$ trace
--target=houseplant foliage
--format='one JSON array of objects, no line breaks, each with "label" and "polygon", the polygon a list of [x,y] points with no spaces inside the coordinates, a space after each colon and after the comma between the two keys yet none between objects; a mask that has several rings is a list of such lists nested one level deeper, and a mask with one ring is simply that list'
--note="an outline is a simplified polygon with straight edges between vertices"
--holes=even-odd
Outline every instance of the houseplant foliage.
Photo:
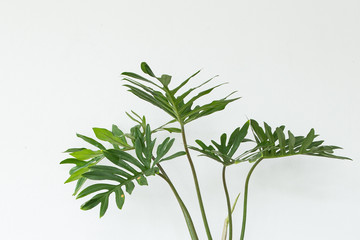
[{"label": "houseplant foliage", "polygon": [[[117,207],[121,210],[125,202],[126,195],[131,194],[137,185],[143,186],[148,184],[148,177],[161,177],[170,187],[182,211],[191,239],[199,239],[190,214],[180,195],[161,164],[176,158],[187,159],[192,176],[203,223],[208,239],[213,239],[208,222],[197,175],[190,150],[216,162],[222,167],[222,179],[227,206],[227,217],[224,224],[222,239],[233,239],[233,228],[232,217],[233,211],[239,196],[231,203],[226,181],[226,169],[239,163],[250,162],[252,166],[246,178],[243,196],[243,219],[240,239],[244,239],[246,223],[248,190],[250,177],[257,165],[264,159],[303,155],[341,159],[350,159],[346,157],[334,155],[334,151],[341,147],[325,145],[323,140],[315,140],[318,136],[313,128],[304,136],[296,136],[289,130],[285,132],[285,126],[271,128],[265,121],[262,127],[256,120],[250,119],[231,132],[229,138],[225,132],[216,140],[205,141],[197,139],[194,144],[187,144],[185,128],[188,123],[220,111],[239,98],[231,97],[233,93],[219,99],[213,100],[205,104],[197,104],[198,100],[208,95],[223,84],[205,88],[214,78],[209,79],[195,87],[187,88],[187,83],[192,80],[200,71],[194,74],[175,87],[170,87],[171,76],[164,74],[160,76],[155,75],[149,66],[143,62],[140,67],[145,76],[130,72],[122,72],[124,84],[128,91],[145,101],[161,109],[169,115],[169,120],[159,127],[152,128],[145,118],[132,111],[126,114],[134,123],[133,128],[124,131],[114,124],[110,130],[103,128],[92,128],[96,139],[79,134],[77,136],[94,147],[93,149],[83,148],[71,148],[65,151],[70,157],[60,162],[63,164],[72,164],[68,178],[65,183],[76,182],[74,194],[78,198],[89,198],[82,204],[81,209],[88,210],[100,205],[100,218],[107,212],[110,197],[114,197]],[[168,137],[159,142],[154,136],[161,131],[166,131],[172,134],[180,134],[183,145],[183,151],[173,152],[172,147],[176,138]],[[240,153],[239,148],[244,142],[248,142],[247,146],[252,146],[247,150]]]}]

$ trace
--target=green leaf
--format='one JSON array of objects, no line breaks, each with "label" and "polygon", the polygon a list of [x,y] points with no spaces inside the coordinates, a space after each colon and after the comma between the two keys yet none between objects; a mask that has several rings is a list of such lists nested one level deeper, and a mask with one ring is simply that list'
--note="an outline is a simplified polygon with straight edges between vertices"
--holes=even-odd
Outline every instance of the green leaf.
[{"label": "green leaf", "polygon": [[141,175],[137,177],[136,180],[137,181],[139,185],[148,185],[147,179],[142,175]]},{"label": "green leaf", "polygon": [[60,164],[74,164],[78,166],[82,166],[86,164],[86,162],[82,160],[79,160],[75,158],[70,158],[66,159],[60,162]]},{"label": "green leaf", "polygon": [[280,149],[281,155],[284,155],[285,153],[285,136],[283,130],[280,128],[276,128],[276,133],[278,137]]},{"label": "green leaf", "polygon": [[157,79],[166,87],[168,86],[170,82],[172,77],[169,75],[164,74],[161,76],[162,77]]},{"label": "green leaf", "polygon": [[103,217],[106,212],[108,208],[108,199],[109,201],[108,197],[110,196],[106,195],[108,196],[103,197],[101,201],[100,212],[100,218]]},{"label": "green leaf", "polygon": [[289,152],[290,154],[294,154],[295,153],[294,150],[295,143],[296,141],[294,135],[290,132],[292,131],[288,131],[289,139]]},{"label": "green leaf", "polygon": [[190,79],[194,77],[199,73],[200,73],[201,70],[198,71],[192,75],[184,81],[178,86],[172,90],[171,91],[171,92],[173,95],[186,84],[188,83]]},{"label": "green leaf", "polygon": [[[137,167],[142,170],[145,170],[145,166],[138,160],[128,153],[126,152],[114,149],[111,149],[104,151],[104,155],[115,164],[117,165],[118,164],[112,161],[113,158],[116,161],[122,161],[120,160],[126,161],[133,164]],[[126,169],[129,170],[130,172],[130,169]],[[111,157],[112,159],[110,159]]]},{"label": "green leaf", "polygon": [[134,78],[140,80],[150,83],[160,88],[160,86],[159,86],[153,82],[135,73],[129,72],[124,72],[120,75],[122,75]]},{"label": "green leaf", "polygon": [[142,62],[141,64],[141,68],[144,73],[156,78],[156,77],[151,69],[146,62]]},{"label": "green leaf", "polygon": [[125,139],[125,135],[114,123],[112,126],[112,132],[114,136],[119,137],[122,141],[123,142],[126,144],[127,144],[126,137]]},{"label": "green leaf", "polygon": [[240,130],[236,131],[236,128],[234,132],[236,134],[233,141],[230,141],[231,137],[230,137],[228,145],[232,144],[231,145],[230,151],[226,154],[231,158],[232,158],[238,148],[239,148],[240,144],[244,139],[248,132],[249,124],[250,126],[250,121],[247,121]]},{"label": "green leaf", "polygon": [[263,157],[263,156],[262,152],[259,152],[253,155],[247,159],[250,163],[255,162]]},{"label": "green leaf", "polygon": [[179,112],[183,113],[186,108],[192,105],[195,101],[196,100],[206,95],[207,95],[213,91],[211,90],[215,90],[214,89],[219,87],[227,83],[223,83],[221,84],[220,84],[214,87],[207,89],[203,91],[202,91],[195,96],[193,97],[185,104],[179,109]]},{"label": "green leaf", "polygon": [[171,133],[181,133],[181,129],[179,128],[160,128],[167,131]]},{"label": "green leaf", "polygon": [[124,86],[128,87],[130,92],[131,92],[138,97],[160,108],[170,115],[171,116],[175,118],[175,115],[170,105],[163,100],[162,101],[159,94],[155,95],[158,97],[156,98],[141,90],[140,89],[130,85],[125,84]]},{"label": "green leaf", "polygon": [[261,142],[266,142],[267,138],[266,134],[265,133],[261,127],[259,126],[258,122],[253,119],[251,119],[250,122],[252,128],[255,133],[256,139],[258,143]]},{"label": "green leaf", "polygon": [[102,150],[103,150],[107,149],[100,143],[93,139],[86,136],[80,134],[76,134],[77,136],[77,137],[81,138],[85,141],[91,144],[96,147],[97,147]]},{"label": "green leaf", "polygon": [[180,151],[167,157],[161,159],[160,162],[161,162],[173,159],[181,156],[186,155],[186,152],[182,151]]},{"label": "green leaf", "polygon": [[312,128],[304,140],[302,144],[300,149],[300,153],[304,153],[308,147],[313,141],[315,137],[315,132],[313,128]]},{"label": "green leaf", "polygon": [[182,116],[184,120],[184,123],[188,123],[201,117],[206,116],[219,111],[224,110],[227,105],[228,104],[234,101],[239,99],[240,98],[235,98],[233,99],[229,99],[225,100],[225,99],[216,100],[208,104],[206,104],[202,106],[198,106],[183,116]]},{"label": "green leaf", "polygon": [[[110,150],[104,151],[104,156],[108,159],[114,164],[134,174],[136,174],[139,172],[136,170],[131,166],[127,163],[126,164],[125,160],[132,162],[131,161],[137,162],[137,160],[129,154],[126,153],[118,150],[112,149],[114,150]],[[141,167],[144,169],[146,168]]]},{"label": "green leaf", "polygon": [[90,171],[85,173],[81,174],[88,179],[95,180],[110,180],[115,181],[121,183],[122,183],[127,180],[117,175],[115,175],[111,173],[103,171]]},{"label": "green leaf", "polygon": [[89,210],[95,207],[99,204],[106,193],[102,193],[98,194],[93,197],[82,205],[81,208],[83,210]]},{"label": "green leaf", "polygon": [[98,191],[105,190],[109,190],[115,187],[114,185],[108,184],[96,184],[89,186],[83,190],[78,194],[76,198],[81,198]]},{"label": "green leaf", "polygon": [[115,191],[115,196],[116,204],[119,209],[122,209],[125,199],[125,197],[124,193],[120,187],[116,187],[118,188],[115,188],[114,193]]},{"label": "green leaf", "polygon": [[93,128],[93,130],[97,138],[101,140],[106,141],[112,144],[118,145],[126,147],[130,147],[129,145],[120,138],[116,136],[110,131],[106,129],[102,128]]},{"label": "green leaf", "polygon": [[128,179],[132,177],[132,175],[127,172],[124,171],[116,167],[104,165],[95,165],[90,167],[91,170],[95,170],[107,172],[113,174],[122,176]]},{"label": "green leaf", "polygon": [[83,150],[71,153],[70,155],[74,157],[79,160],[85,160],[96,157],[102,155],[102,151],[101,150],[97,151],[93,151],[89,149],[83,149]]},{"label": "green leaf", "polygon": [[87,179],[84,177],[82,177],[78,179],[73,195],[74,196],[76,195],[86,181]]},{"label": "green leaf", "polygon": [[70,176],[65,182],[66,183],[67,183],[77,180],[81,178],[83,173],[85,173],[90,169],[86,168],[81,168],[83,169],[80,169]]},{"label": "green leaf", "polygon": [[69,153],[80,151],[86,149],[84,148],[69,148],[71,149],[66,149],[68,150],[64,151],[64,153],[68,153],[71,152]]},{"label": "green leaf", "polygon": [[128,194],[131,194],[135,186],[133,182],[132,181],[128,181],[125,183],[126,191]]}]

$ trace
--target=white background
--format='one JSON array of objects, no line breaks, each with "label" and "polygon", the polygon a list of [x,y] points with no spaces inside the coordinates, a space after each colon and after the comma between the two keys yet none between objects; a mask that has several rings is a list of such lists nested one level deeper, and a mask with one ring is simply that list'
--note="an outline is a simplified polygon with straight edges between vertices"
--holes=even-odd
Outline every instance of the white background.
[{"label": "white background", "polygon": [[[206,140],[217,139],[223,131],[228,133],[251,117],[277,127],[283,123],[297,135],[305,135],[313,126],[326,144],[340,145],[345,149],[336,153],[355,159],[348,161],[308,157],[301,157],[263,161],[255,171],[251,180],[246,240],[339,240],[360,240],[359,220],[360,216],[359,111],[360,43],[360,2],[356,0],[319,0],[291,1],[287,0],[223,1],[171,1],[167,0],[137,1],[44,1],[34,0],[30,1],[0,0],[0,139],[1,159],[0,238],[5,240],[86,239],[190,239],[179,207],[168,186],[158,177],[149,178],[149,187],[136,187],[132,195],[127,197],[123,210],[118,210],[112,200],[106,215],[99,220],[99,208],[84,212],[79,209],[83,199],[77,200],[71,195],[75,184],[64,184],[70,166],[58,165],[67,156],[61,152],[70,147],[81,147],[85,144],[75,136],[76,132],[93,137],[91,127],[110,127],[114,122],[127,132],[133,123],[125,116],[125,111],[133,110],[145,116],[154,128],[169,119],[167,115],[131,95],[122,84],[120,74],[124,71],[140,72],[140,61],[147,61],[157,74],[168,73],[177,84],[199,69],[204,69],[194,83],[198,83],[218,74],[217,82],[230,82],[213,93],[213,97],[221,97],[234,90],[243,98],[228,106],[226,110],[188,125],[187,130],[190,144],[197,138]],[[213,238],[220,239],[226,208],[221,182],[221,166],[211,160],[194,157]],[[206,238],[199,211],[188,164],[184,158],[163,164],[191,211],[201,240]],[[228,169],[228,180],[232,201],[243,189],[244,178],[251,164],[239,164]],[[241,222],[241,206],[234,213],[234,239],[238,239]],[[181,142],[177,140],[176,146],[181,148]]]}]

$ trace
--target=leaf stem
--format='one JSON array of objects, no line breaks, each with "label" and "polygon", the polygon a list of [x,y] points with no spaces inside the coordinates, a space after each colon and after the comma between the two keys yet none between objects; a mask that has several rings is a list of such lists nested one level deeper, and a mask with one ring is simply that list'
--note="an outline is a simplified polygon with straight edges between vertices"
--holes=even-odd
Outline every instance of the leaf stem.
[{"label": "leaf stem", "polygon": [[252,173],[256,167],[263,159],[263,157],[256,162],[254,164],[251,168],[247,176],[245,184],[244,196],[243,211],[243,217],[241,233],[240,240],[242,240],[244,239],[246,223],[247,211],[247,207],[248,191],[248,187],[250,178]]},{"label": "leaf stem", "polygon": [[203,221],[207,236],[209,240],[212,240],[212,238],[205,211],[201,195],[200,189],[196,172],[187,144],[187,143],[184,126],[181,122],[180,124],[181,128],[181,132],[183,141],[184,147],[191,169],[195,186],[199,204]]},{"label": "leaf stem", "polygon": [[191,217],[189,212],[177,191],[175,187],[168,176],[165,171],[160,164],[157,164],[157,167],[159,167],[161,173],[157,174],[161,177],[167,182],[174,194],[180,206],[187,224],[188,229],[192,240],[198,240],[198,237]]},{"label": "leaf stem", "polygon": [[225,165],[223,166],[222,177],[223,185],[226,198],[228,214],[229,232],[229,240],[232,240],[232,214],[230,200],[228,191],[226,181],[226,176],[225,178],[226,172],[226,167]]}]

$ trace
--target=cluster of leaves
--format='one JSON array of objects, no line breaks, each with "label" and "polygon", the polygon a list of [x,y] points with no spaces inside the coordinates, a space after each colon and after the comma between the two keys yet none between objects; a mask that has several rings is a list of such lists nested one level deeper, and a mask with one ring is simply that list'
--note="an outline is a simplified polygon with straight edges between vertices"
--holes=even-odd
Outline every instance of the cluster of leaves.
[{"label": "cluster of leaves", "polygon": [[[98,193],[82,205],[81,209],[86,210],[91,209],[100,204],[100,218],[104,215],[107,209],[110,195],[114,193],[117,206],[121,209],[125,200],[124,188],[127,193],[131,194],[135,186],[134,181],[141,185],[148,185],[147,177],[157,174],[160,171],[156,165],[161,162],[175,158],[184,155],[186,152],[178,152],[166,157],[174,142],[174,139],[167,138],[157,146],[155,155],[154,150],[156,139],[152,140],[152,132],[149,126],[143,117],[141,122],[130,130],[130,134],[125,134],[114,124],[111,131],[101,128],[93,128],[94,133],[99,140],[106,141],[114,147],[110,149],[105,148],[101,143],[91,138],[78,134],[77,136],[100,149],[96,151],[87,148],[68,149],[67,152],[74,158],[69,158],[62,161],[61,164],[76,164],[70,171],[70,176],[65,183],[78,180],[74,193],[79,199],[90,194]],[[80,189],[87,179],[98,181],[107,181],[103,183],[97,183],[89,186],[79,192]],[[98,163],[104,158],[108,159],[113,165],[99,165]],[[135,153],[135,157],[129,153],[132,149]],[[134,118],[132,120],[139,120]]]},{"label": "cluster of leaves", "polygon": [[[341,149],[340,147],[334,146],[322,145],[324,141],[322,140],[315,141],[315,138],[319,135],[315,135],[314,129],[310,130],[306,137],[302,136],[294,136],[290,129],[288,132],[288,138],[285,137],[285,126],[277,127],[274,132],[269,125],[264,121],[264,128],[260,127],[257,121],[251,119],[240,128],[235,129],[231,135],[229,140],[226,144],[227,135],[225,133],[220,136],[220,144],[211,139],[212,145],[207,145],[200,140],[196,140],[196,142],[201,148],[191,146],[190,148],[203,154],[201,156],[206,156],[219,162],[226,166],[234,163],[245,162],[245,161],[254,162],[260,159],[269,158],[276,158],[304,154],[302,155],[307,155],[332,158],[341,159],[348,159],[350,158],[333,155],[334,149]],[[240,145],[241,142],[252,141],[246,138],[249,126],[250,124],[255,140],[256,146],[237,157],[233,158],[234,155]]]},{"label": "cluster of leaves", "polygon": [[[223,84],[220,84],[202,91],[197,94],[186,101],[185,98],[187,97],[195,90],[210,82],[213,78],[195,87],[189,89],[181,94],[177,94],[179,90],[185,86],[190,80],[201,71],[198,71],[173,89],[170,89],[169,86],[172,76],[164,74],[160,77],[156,76],[147,64],[144,61],[141,65],[142,71],[153,79],[156,79],[156,82],[132,72],[123,72],[122,75],[126,77],[123,80],[129,83],[124,85],[129,89],[129,91],[138,97],[158,107],[170,115],[172,119],[169,123],[175,122],[176,121],[182,124],[185,124],[202,117],[224,109],[229,103],[239,99],[237,98],[228,99],[231,94],[221,99],[215,100],[206,104],[193,106],[195,101],[211,92]],[[172,129],[176,132],[179,132],[179,129]],[[151,88],[155,86],[158,90]]]},{"label": "cluster of leaves", "polygon": [[223,133],[220,138],[220,143],[215,142],[217,141],[211,140],[213,145],[206,145],[203,141],[199,140],[194,141],[202,148],[198,148],[193,146],[188,147],[191,149],[202,153],[202,156],[206,156],[219,162],[226,166],[240,162],[234,159],[233,157],[242,142],[247,142],[251,140],[245,138],[248,132],[250,121],[247,121],[243,126],[235,129],[230,136],[230,137],[227,143],[227,137],[226,133]]},{"label": "cluster of leaves", "polygon": [[[169,114],[172,119],[158,128],[151,130],[145,119],[134,112],[126,114],[137,124],[127,134],[113,124],[111,131],[103,128],[93,128],[94,134],[98,140],[105,142],[112,147],[108,148],[95,139],[79,134],[77,136],[98,149],[96,150],[85,148],[71,148],[66,151],[71,157],[64,160],[60,164],[74,164],[70,171],[70,175],[65,183],[77,181],[74,193],[79,199],[94,193],[91,198],[82,205],[81,209],[86,210],[91,209],[100,204],[100,218],[104,215],[107,210],[110,196],[114,193],[117,206],[122,209],[125,199],[125,192],[130,195],[134,189],[136,182],[140,185],[148,185],[147,177],[159,174],[159,163],[187,154],[182,151],[167,155],[175,140],[168,137],[155,147],[157,139],[151,139],[154,133],[165,130],[169,132],[182,133],[186,152],[188,147],[222,164],[224,174],[226,166],[241,162],[256,162],[249,174],[260,161],[265,158],[276,158],[301,154],[340,159],[349,159],[349,158],[333,155],[334,150],[341,147],[323,145],[323,141],[315,141],[316,136],[313,128],[306,136],[294,136],[289,130],[287,139],[284,132],[285,126],[277,127],[274,132],[266,122],[262,128],[255,120],[249,120],[242,126],[235,129],[228,139],[225,133],[220,136],[220,143],[212,140],[210,145],[206,145],[202,140],[195,140],[199,147],[187,146],[184,131],[184,125],[197,119],[222,110],[230,103],[240,98],[229,98],[233,93],[223,98],[212,101],[206,104],[196,104],[199,99],[209,94],[221,84],[196,92],[215,78],[210,79],[197,86],[183,90],[184,86],[201,71],[197,72],[175,87],[170,89],[171,76],[166,74],[157,77],[147,64],[143,62],[140,68],[147,76],[147,78],[131,72],[123,72],[125,84],[129,91],[138,97],[154,105]],[[173,189],[185,216],[192,239],[198,239],[189,214],[178,193]],[[256,143],[254,147],[238,156],[234,157],[241,144],[249,141]],[[204,210],[201,207],[204,224],[210,237]],[[100,181],[89,185],[81,190],[87,180]],[[246,138],[250,128],[252,130],[254,141]],[[168,124],[179,122],[181,128],[169,127]],[[200,206],[203,206],[198,185],[196,185]],[[103,159],[107,159],[112,165],[99,165]],[[169,181],[164,174],[160,174],[165,180]],[[229,222],[231,222],[231,211],[229,210]],[[223,180],[226,190],[224,175]],[[229,207],[230,201],[227,195]],[[193,166],[189,157],[190,165]]]},{"label": "cluster of leaves", "polygon": [[[259,149],[258,159],[263,158],[274,158],[290,156],[297,155],[308,155],[322,157],[341,159],[346,159],[350,160],[350,158],[339,156],[333,155],[335,149],[341,149],[341,147],[335,146],[323,145],[323,140],[315,141],[315,138],[319,136],[314,133],[316,132],[312,128],[306,136],[296,136],[288,129],[288,137],[287,139],[284,132],[285,126],[276,127],[273,132],[271,127],[264,121],[264,128],[260,127],[257,121],[251,120],[251,126],[255,140],[257,144],[255,149]],[[255,161],[257,159],[252,159]]]}]

